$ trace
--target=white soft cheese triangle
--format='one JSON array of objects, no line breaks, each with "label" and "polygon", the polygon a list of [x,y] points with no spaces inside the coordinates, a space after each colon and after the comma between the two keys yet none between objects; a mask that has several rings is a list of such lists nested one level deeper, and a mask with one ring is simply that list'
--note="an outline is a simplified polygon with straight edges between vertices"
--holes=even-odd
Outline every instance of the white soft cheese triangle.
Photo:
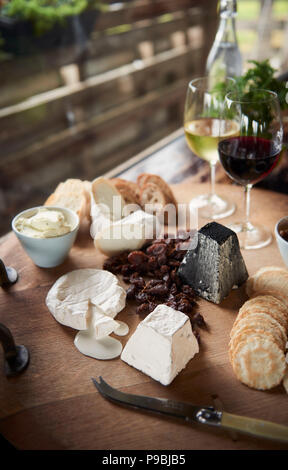
[{"label": "white soft cheese triangle", "polygon": [[64,325],[80,330],[86,330],[92,323],[95,332],[95,336],[103,336],[109,334],[116,329],[120,325],[112,319],[125,307],[126,297],[126,292],[120,285],[116,276],[109,272],[103,270],[86,268],[76,270],[64,275],[57,280],[48,293],[46,299],[46,304],[49,310],[58,322]]},{"label": "white soft cheese triangle", "polygon": [[138,210],[128,216],[116,222],[107,225],[102,231],[97,233],[94,241],[95,247],[105,254],[109,256],[115,255],[127,250],[133,251],[141,248],[146,241],[153,238],[155,233],[159,230],[157,218],[156,217],[141,210]]},{"label": "white soft cheese triangle", "polygon": [[109,208],[104,204],[96,204],[93,197],[91,199],[91,219],[90,234],[93,239],[94,240],[98,233],[100,233],[107,227],[112,223],[110,216]]},{"label": "white soft cheese triangle", "polygon": [[158,305],[143,321],[139,323],[135,331],[128,341],[121,355],[121,359],[125,362],[143,372],[164,385],[169,385],[180,371],[185,367],[188,362],[199,350],[198,342],[192,331],[191,324],[188,316],[183,313],[165,305]]}]

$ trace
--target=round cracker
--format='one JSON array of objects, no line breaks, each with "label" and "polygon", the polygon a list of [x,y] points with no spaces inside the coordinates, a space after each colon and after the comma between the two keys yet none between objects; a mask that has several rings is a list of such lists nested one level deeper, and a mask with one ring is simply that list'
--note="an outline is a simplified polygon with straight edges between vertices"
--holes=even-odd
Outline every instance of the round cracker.
[{"label": "round cracker", "polygon": [[284,328],[285,333],[286,335],[287,329],[287,320],[285,316],[280,312],[275,309],[262,307],[263,308],[257,307],[249,307],[243,312],[239,315],[239,320],[246,317],[259,313],[259,314],[264,313],[269,316],[275,320]]},{"label": "round cracker", "polygon": [[288,326],[288,319],[285,313],[278,308],[278,306],[273,306],[262,304],[264,305],[258,305],[257,303],[253,304],[249,304],[248,301],[241,308],[236,319],[235,323],[239,322],[243,318],[251,314],[258,313],[265,313],[275,319],[281,325],[282,325],[286,333]]},{"label": "round cracker", "polygon": [[231,333],[231,341],[237,338],[241,334],[248,329],[255,331],[258,335],[258,332],[262,331],[264,335],[269,333],[273,336],[278,345],[284,350],[287,339],[284,329],[276,322],[274,324],[267,319],[260,315],[255,314],[255,316],[248,317],[248,319],[243,319],[234,329]]},{"label": "round cracker", "polygon": [[247,279],[245,287],[246,293],[248,296],[249,297],[253,297],[251,296],[255,293],[254,290],[254,277],[252,276]]},{"label": "round cracker", "polygon": [[[287,281],[288,271],[283,268],[275,266],[268,266],[259,269],[256,273],[247,280],[246,285],[246,292],[249,297],[258,292],[265,293],[266,290],[270,290],[273,284],[275,290],[275,276],[280,278],[284,277],[285,281]],[[271,276],[273,281],[271,286],[270,280],[267,285],[267,278],[269,279]],[[279,287],[276,287],[276,290],[279,290]],[[288,306],[287,302],[286,304],[287,308]]]},{"label": "round cracker", "polygon": [[284,302],[280,300],[276,297],[270,294],[260,294],[252,297],[243,304],[243,305],[248,304],[248,305],[258,303],[258,304],[273,305],[277,305],[282,311],[288,315],[288,311],[286,306]]},{"label": "round cracker", "polygon": [[[263,335],[253,332],[253,334],[249,334],[249,333],[242,337],[241,342],[250,342],[258,338],[259,339],[261,340],[263,336]],[[235,348],[232,347],[232,343],[230,339],[229,343],[228,352],[229,360],[233,368],[233,364],[234,354],[240,341],[235,346]]]},{"label": "round cracker", "polygon": [[258,270],[253,276],[250,276],[246,282],[246,292],[249,297],[251,297],[256,291],[256,287],[257,279],[264,273],[277,270],[282,269],[274,266],[270,266],[266,267],[263,267]]},{"label": "round cracker", "polygon": [[266,289],[270,287],[275,288],[281,291],[283,290],[287,292],[288,284],[288,273],[283,270],[277,270],[273,270],[267,271],[258,276],[254,280],[253,287],[256,292],[260,289]]},{"label": "round cracker", "polygon": [[281,304],[285,306],[286,312],[288,312],[288,295],[287,295],[279,290],[271,288],[272,289],[264,289],[263,291],[259,290],[256,294],[256,292],[252,293],[251,298],[256,298],[260,296],[268,295],[273,297],[277,299]]},{"label": "round cracker", "polygon": [[253,283],[253,288],[257,290],[258,286],[259,288],[259,283],[261,283],[261,280],[267,278],[276,276],[280,277],[282,276],[286,277],[288,275],[288,271],[285,269],[280,267],[274,266],[268,266],[260,268],[252,277]]},{"label": "round cracker", "polygon": [[243,383],[250,387],[261,390],[271,389],[279,384],[282,380],[284,376],[286,367],[284,352],[279,347],[276,343],[267,338],[263,337],[255,336],[251,342],[251,338],[239,342],[235,349],[233,357],[232,366],[236,377]]},{"label": "round cracker", "polygon": [[262,312],[262,313],[252,313],[245,317],[245,316],[236,321],[233,326],[230,333],[230,338],[236,335],[239,330],[245,326],[259,326],[265,330],[276,331],[282,343],[284,348],[287,341],[287,336],[286,331],[282,325],[276,320],[268,314]]},{"label": "round cracker", "polygon": [[250,299],[243,304],[239,311],[239,315],[241,316],[242,312],[248,308],[267,309],[271,309],[279,311],[282,315],[283,318],[287,320],[287,327],[288,325],[288,310],[284,303],[280,300],[274,296],[268,294],[264,295],[255,296]]},{"label": "round cracker", "polygon": [[237,335],[232,337],[229,342],[229,350],[232,354],[232,359],[237,346],[241,341],[245,341],[252,342],[257,338],[261,339],[265,338],[269,339],[279,346],[281,350],[284,350],[281,342],[279,342],[279,336],[276,341],[274,336],[270,331],[266,331],[263,329],[255,327],[256,328],[252,327],[247,326],[247,327],[240,331]]},{"label": "round cracker", "polygon": [[263,292],[273,289],[278,290],[284,294],[288,291],[288,271],[282,268],[272,266],[272,267],[261,268],[254,276],[247,281],[246,290],[248,295],[250,296],[260,291]]},{"label": "round cracker", "polygon": [[288,309],[284,302],[278,298],[273,295],[269,293],[264,295],[260,294],[260,295],[254,297],[254,296],[248,301],[246,302],[250,302],[251,305],[264,305],[271,306],[276,308],[283,313],[284,316],[288,318]]},{"label": "round cracker", "polygon": [[276,266],[266,266],[259,269],[258,270],[253,276],[256,280],[264,274],[272,272],[272,273],[276,272],[280,274],[288,274],[288,271],[284,268]]},{"label": "round cracker", "polygon": [[[287,329],[285,330],[287,333],[288,325],[288,309],[283,301],[283,300],[280,300],[274,296],[268,294],[266,295],[261,295],[256,297],[252,297],[249,301],[251,306],[252,305],[262,307],[262,306],[270,308],[275,309],[282,315],[282,318],[284,318],[284,323],[286,319]],[[282,298],[283,299],[283,295]]]},{"label": "round cracker", "polygon": [[233,352],[239,342],[247,337],[252,336],[251,341],[253,341],[253,336],[257,335],[262,336],[266,338],[270,338],[272,340],[284,351],[284,343],[279,333],[276,329],[274,330],[267,328],[263,325],[246,325],[241,327],[237,332],[237,334],[233,335],[229,343],[229,347]]}]

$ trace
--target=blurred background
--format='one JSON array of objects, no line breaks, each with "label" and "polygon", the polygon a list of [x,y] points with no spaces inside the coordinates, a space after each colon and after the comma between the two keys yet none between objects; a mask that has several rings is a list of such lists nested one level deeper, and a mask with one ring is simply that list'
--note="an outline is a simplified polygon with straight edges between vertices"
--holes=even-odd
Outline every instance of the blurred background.
[{"label": "blurred background", "polygon": [[[23,0],[1,0],[2,14],[0,18],[0,214],[1,218],[0,235],[9,231],[11,218],[22,209],[43,203],[59,182],[69,178],[93,179],[125,161],[183,125],[183,106],[188,82],[194,77],[203,75],[208,54],[215,37],[219,21],[216,0],[128,0],[120,2],[110,1],[74,0],[73,13],[68,22],[53,24],[54,6],[60,0],[51,0],[51,7],[45,11],[44,21],[18,20],[17,11],[23,11]],[[288,0],[238,0],[237,35],[245,71],[249,59],[261,60],[269,58],[271,64],[280,74],[288,71]],[[33,15],[37,17],[38,3],[41,7],[41,0],[33,0]],[[12,5],[9,18],[4,12]]]}]

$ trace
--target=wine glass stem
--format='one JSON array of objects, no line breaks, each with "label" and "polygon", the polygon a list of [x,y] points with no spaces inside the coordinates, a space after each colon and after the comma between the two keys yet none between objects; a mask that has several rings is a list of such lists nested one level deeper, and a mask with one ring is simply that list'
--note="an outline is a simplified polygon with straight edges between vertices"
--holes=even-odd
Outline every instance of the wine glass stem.
[{"label": "wine glass stem", "polygon": [[250,194],[252,186],[253,185],[249,184],[245,186],[245,229],[248,231],[251,226],[250,221]]},{"label": "wine glass stem", "polygon": [[215,188],[216,170],[216,162],[210,162],[210,198],[212,198],[215,194]]}]

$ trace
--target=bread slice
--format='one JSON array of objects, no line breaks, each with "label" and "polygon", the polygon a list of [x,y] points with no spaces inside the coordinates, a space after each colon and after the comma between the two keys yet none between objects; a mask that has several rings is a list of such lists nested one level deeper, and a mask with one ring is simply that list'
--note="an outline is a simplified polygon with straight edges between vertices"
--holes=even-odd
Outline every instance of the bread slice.
[{"label": "bread slice", "polygon": [[165,203],[170,204],[174,204],[177,209],[177,202],[172,191],[170,187],[160,176],[152,174],[144,173],[143,173],[139,175],[137,179],[137,183],[141,189],[147,184],[148,184],[152,183],[156,185],[161,192],[165,195],[167,202]]},{"label": "bread slice", "polygon": [[81,193],[69,192],[63,192],[61,191],[57,193],[56,192],[51,195],[46,201],[44,205],[46,206],[50,206],[63,207],[68,208],[76,212],[80,220],[83,220],[86,215],[86,200],[85,196]]},{"label": "bread slice", "polygon": [[112,183],[122,196],[125,202],[125,204],[135,204],[139,205],[140,201],[140,193],[138,185],[134,182],[129,181],[119,178],[112,178],[111,181]]},{"label": "bread slice", "polygon": [[99,177],[94,180],[91,185],[91,193],[95,203],[98,204],[105,205],[108,209],[110,215],[110,219],[115,221],[121,219],[123,215],[123,209],[125,205],[125,201],[121,194],[116,188],[111,181],[103,177]]},{"label": "bread slice", "polygon": [[68,179],[64,182],[59,183],[54,192],[58,194],[63,193],[71,192],[78,193],[82,193],[83,191],[83,184],[82,180],[78,179]]},{"label": "bread slice", "polygon": [[87,181],[85,182],[79,179],[68,179],[64,182],[59,183],[55,190],[46,201],[44,204],[46,206],[60,206],[69,208],[75,211],[78,215],[81,221],[86,217],[90,218],[90,191],[89,186],[91,183]]},{"label": "bread slice", "polygon": [[140,196],[140,202],[142,209],[150,213],[154,214],[158,212],[163,208],[169,203],[169,199],[163,191],[156,184],[152,183],[147,183],[141,187]]}]

